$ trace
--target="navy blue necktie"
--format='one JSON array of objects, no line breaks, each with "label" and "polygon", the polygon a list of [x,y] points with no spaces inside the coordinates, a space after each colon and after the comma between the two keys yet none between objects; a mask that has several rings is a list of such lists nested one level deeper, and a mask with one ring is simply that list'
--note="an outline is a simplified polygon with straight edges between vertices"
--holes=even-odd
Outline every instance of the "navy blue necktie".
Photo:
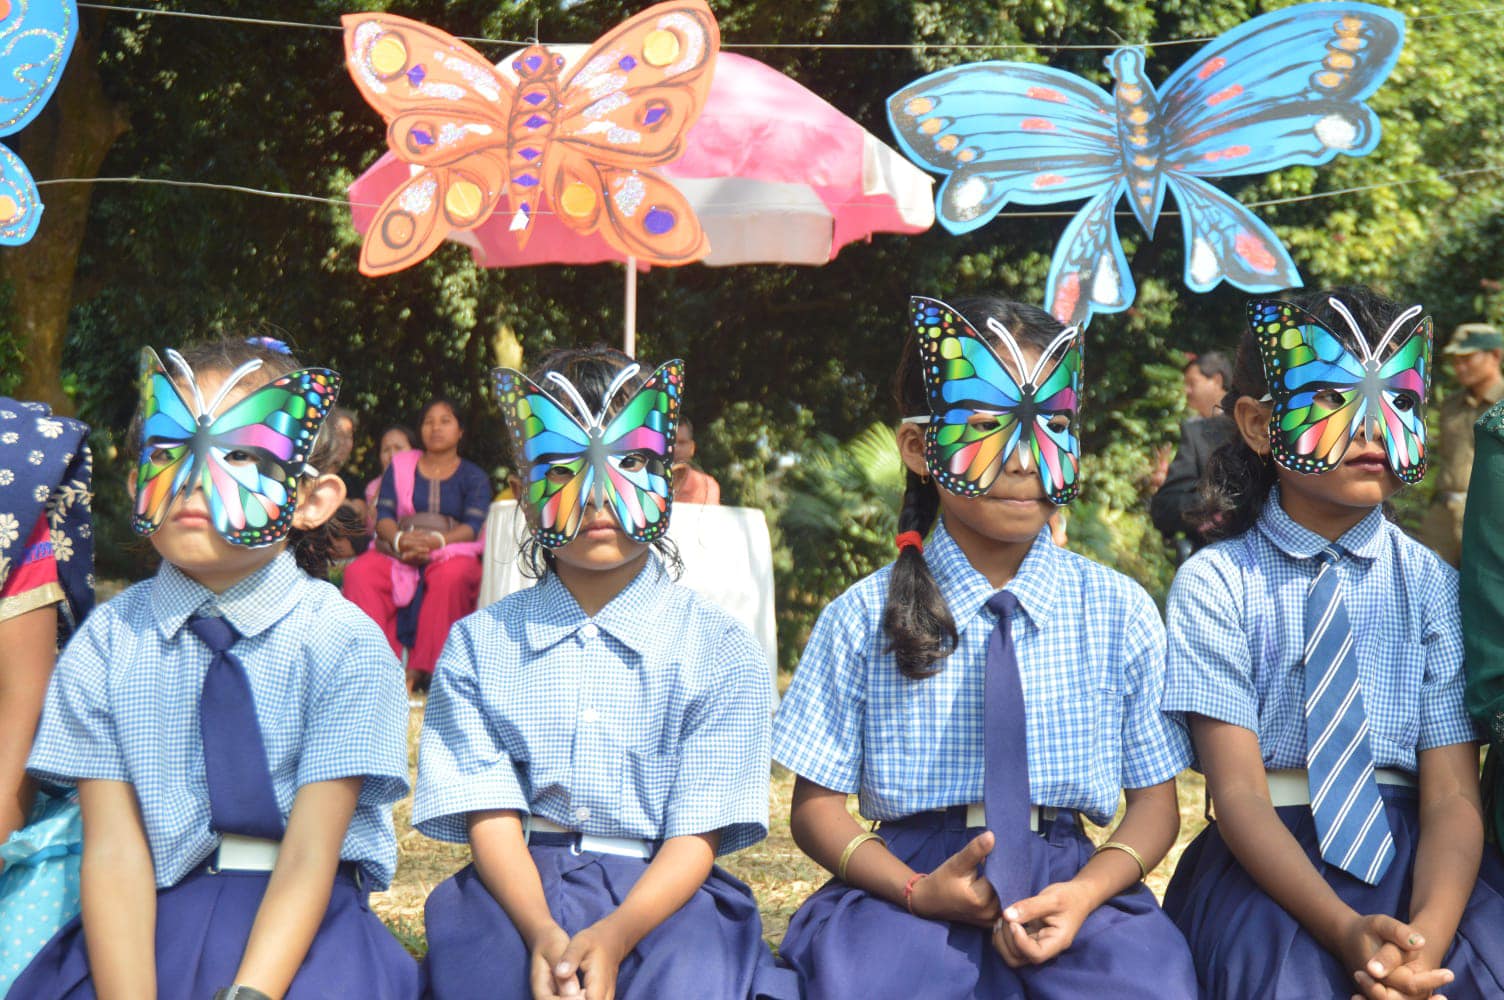
[{"label": "navy blue necktie", "polygon": [[987,827],[996,835],[995,847],[984,863],[984,872],[1004,907],[1030,895],[1031,874],[1029,813],[1032,808],[1029,785],[1024,701],[1018,664],[1012,639],[1010,617],[1020,605],[1015,595],[1005,590],[994,594],[985,605],[999,617],[988,644],[984,686],[984,803]]},{"label": "navy blue necktie", "polygon": [[1317,555],[1321,565],[1309,589],[1306,607],[1305,679],[1308,771],[1312,808],[1323,860],[1372,885],[1379,884],[1396,853],[1375,776],[1353,639],[1336,566],[1341,554],[1330,546]]},{"label": "navy blue necktie", "polygon": [[282,837],[284,829],[273,786],[252,692],[242,662],[228,650],[240,637],[231,624],[222,617],[201,615],[189,619],[188,626],[213,652],[200,697],[200,730],[204,751],[212,828],[219,832],[276,840]]}]

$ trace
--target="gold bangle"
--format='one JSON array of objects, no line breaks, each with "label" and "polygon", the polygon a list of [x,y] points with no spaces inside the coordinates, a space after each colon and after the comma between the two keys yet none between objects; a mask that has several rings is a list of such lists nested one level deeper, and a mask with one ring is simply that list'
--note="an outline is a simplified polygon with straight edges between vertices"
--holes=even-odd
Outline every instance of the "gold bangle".
[{"label": "gold bangle", "polygon": [[863,844],[871,840],[876,840],[885,844],[886,842],[877,834],[873,832],[863,832],[852,838],[845,847],[838,862],[837,875],[841,881],[845,881],[848,864],[855,851]]},{"label": "gold bangle", "polygon": [[1149,870],[1139,852],[1130,845],[1119,841],[1107,841],[1098,846],[1094,851],[1093,856],[1110,849],[1122,851],[1131,857],[1140,870],[1139,880],[1143,881],[1147,876]]}]

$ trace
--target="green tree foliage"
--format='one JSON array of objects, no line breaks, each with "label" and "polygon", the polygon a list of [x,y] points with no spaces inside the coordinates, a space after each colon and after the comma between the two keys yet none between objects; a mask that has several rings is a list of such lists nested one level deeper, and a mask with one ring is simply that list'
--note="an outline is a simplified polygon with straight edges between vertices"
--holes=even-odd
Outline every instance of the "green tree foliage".
[{"label": "green tree foliage", "polygon": [[[100,185],[81,256],[64,366],[78,385],[81,414],[105,432],[125,426],[134,401],[135,354],[143,344],[171,345],[208,332],[273,327],[313,358],[347,374],[346,401],[362,412],[368,429],[413,415],[436,392],[454,396],[470,415],[466,452],[491,468],[505,461],[504,436],[485,387],[498,332],[515,331],[530,358],[553,346],[618,340],[621,318],[621,269],[609,267],[482,271],[453,245],[412,270],[376,281],[357,274],[358,240],[341,205],[141,185]],[[852,472],[827,444],[894,418],[887,388],[905,332],[907,295],[990,292],[1037,303],[1063,218],[1005,215],[960,239],[940,230],[849,247],[826,268],[657,269],[641,279],[639,306],[643,357],[685,356],[703,462],[726,483],[726,500],[765,504],[775,522],[792,486],[817,493]],[[1384,140],[1373,156],[1222,184],[1245,203],[1346,192],[1258,209],[1290,247],[1310,286],[1362,280],[1431,306],[1442,330],[1499,305],[1478,282],[1504,278],[1503,103],[1496,98],[1496,60],[1504,45],[1504,15],[1458,15],[1412,3],[1406,52],[1373,103],[1385,124]],[[232,184],[335,198],[384,148],[382,123],[347,80],[339,32],[229,24],[110,12],[100,63],[109,99],[130,110],[130,129],[113,148],[101,173]],[[914,48],[739,49],[788,73],[885,138],[885,95],[932,68],[988,57],[1047,62],[1106,84],[1105,51],[1052,48],[1212,36],[1266,9],[1248,0],[1177,0],[1155,4],[1117,0],[748,0],[715,3],[727,42],[890,43]],[[1140,293],[1132,310],[1094,321],[1087,358],[1085,500],[1071,526],[1081,545],[1161,592],[1169,571],[1143,518],[1139,485],[1157,444],[1175,439],[1180,352],[1235,344],[1246,295],[1227,286],[1197,297],[1183,288],[1180,225],[1170,218],[1150,237],[1126,215],[1119,219]],[[595,0],[562,13],[551,4],[421,0],[384,6],[462,35],[586,42],[642,4]],[[784,607],[816,608],[882,552],[836,533],[825,543],[791,506],[778,543]],[[347,3],[301,0],[277,5],[277,17],[335,25]],[[1194,48],[1161,45],[1149,51],[1149,75],[1162,81]],[[170,0],[169,7],[252,16],[265,9],[209,0]],[[103,440],[100,480],[125,477]],[[99,514],[107,539],[126,519],[106,503]],[[129,570],[117,559],[106,540],[104,572]],[[875,505],[862,529],[881,534]],[[799,622],[785,618],[785,639],[799,636]],[[506,45],[483,47],[498,60]]]}]

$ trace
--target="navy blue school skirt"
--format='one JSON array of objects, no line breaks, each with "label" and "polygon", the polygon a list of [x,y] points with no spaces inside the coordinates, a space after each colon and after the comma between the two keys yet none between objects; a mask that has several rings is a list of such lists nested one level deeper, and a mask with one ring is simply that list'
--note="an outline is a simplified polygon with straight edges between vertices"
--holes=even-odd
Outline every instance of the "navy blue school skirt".
[{"label": "navy blue school skirt", "polygon": [[[217,989],[233,984],[271,873],[267,872],[224,872],[212,875],[201,870],[157,894],[156,957],[158,1000],[208,1000]],[[299,971],[286,995],[286,1000],[324,1000],[328,998],[360,998],[364,1000],[415,1000],[422,994],[421,970],[368,906],[367,893],[356,884],[352,865],[342,864],[335,881],[326,915]],[[96,993],[92,985],[81,918],[73,918],[48,943],[13,985],[9,997],[28,1000],[94,1000]]]},{"label": "navy blue school skirt", "polygon": [[[1012,970],[994,949],[989,929],[918,918],[899,906],[833,879],[808,899],[793,917],[779,953],[801,974],[809,1000],[861,997],[865,1000],[1052,998],[1111,997],[1117,1000],[1196,1000],[1195,971],[1185,942],[1146,886],[1139,884],[1107,901],[1085,920],[1069,950],[1041,965]],[[964,806],[883,823],[881,831],[891,852],[917,871],[932,872],[982,830],[966,828]],[[1063,810],[1031,844],[1032,883],[1039,887],[1073,878],[1090,858],[1095,847],[1081,831],[1074,813]]]},{"label": "navy blue school skirt", "polygon": [[[777,967],[763,938],[760,917],[750,888],[717,866],[687,903],[645,937],[620,965],[615,995],[622,1000],[692,997],[696,1000],[799,1000],[797,979],[790,970]],[[430,997],[438,1000],[526,1000],[532,996],[529,984],[530,954],[517,930],[470,864],[432,891],[424,910],[429,948],[426,966]],[[649,864],[646,860],[573,850],[574,835],[533,833],[530,847],[553,918],[571,936],[618,908]]]},{"label": "navy blue school skirt", "polygon": [[[1204,992],[1220,1000],[1309,1000],[1314,997],[1350,997],[1355,989],[1349,971],[1253,882],[1226,846],[1214,821],[1184,852],[1165,898],[1165,908],[1188,938]],[[1416,789],[1380,784],[1396,855],[1380,885],[1370,886],[1321,860],[1315,824],[1308,805],[1281,807],[1276,811],[1312,863],[1342,900],[1361,914],[1388,914],[1405,921],[1409,915],[1413,867],[1420,830]],[[1504,868],[1495,848],[1487,846],[1474,890],[1445,963],[1457,978],[1441,992],[1453,999],[1504,997]]]}]

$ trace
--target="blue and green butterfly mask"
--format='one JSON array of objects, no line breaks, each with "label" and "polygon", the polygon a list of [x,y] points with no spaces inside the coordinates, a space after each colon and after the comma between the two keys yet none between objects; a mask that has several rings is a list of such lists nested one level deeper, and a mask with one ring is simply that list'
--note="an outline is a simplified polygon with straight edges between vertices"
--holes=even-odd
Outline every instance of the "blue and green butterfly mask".
[{"label": "blue and green butterfly mask", "polygon": [[667,531],[672,501],[670,470],[682,391],[683,361],[674,359],[656,369],[614,416],[610,416],[613,400],[641,369],[635,362],[619,371],[604,394],[598,412],[592,412],[573,383],[558,372],[550,372],[546,379],[569,400],[569,407],[518,370],[503,368],[493,369],[494,384],[509,431],[526,476],[523,500],[531,509],[533,533],[543,546],[556,549],[572,541],[579,529],[588,504],[609,510],[630,539],[649,544]]},{"label": "blue and green butterfly mask", "polygon": [[1420,317],[1422,306],[1412,306],[1395,319],[1372,346],[1350,311],[1337,298],[1328,301],[1349,329],[1357,353],[1345,346],[1335,333],[1300,307],[1280,300],[1264,299],[1250,302],[1247,317],[1258,342],[1273,405],[1269,430],[1275,462],[1291,471],[1308,474],[1326,473],[1341,463],[1353,439],[1361,433],[1372,441],[1382,439],[1390,469],[1403,481],[1412,485],[1423,479],[1426,469],[1425,403],[1429,385],[1433,331],[1431,317]]},{"label": "blue and green butterfly mask", "polygon": [[273,544],[287,536],[296,506],[297,480],[304,475],[317,475],[306,463],[323,422],[338,396],[342,376],[326,368],[309,368],[288,373],[255,390],[216,417],[220,405],[239,382],[262,366],[260,359],[247,362],[225,377],[214,399],[206,404],[192,369],[175,350],[165,352],[191,397],[186,399],[153,349],[145,348],[141,360],[142,426],[132,529],[147,536],[158,530],[176,498],[202,486],[215,529],[232,544],[256,548]]},{"label": "blue and green butterfly mask", "polygon": [[985,494],[1017,450],[1024,467],[1036,467],[1048,500],[1060,506],[1078,496],[1080,447],[1078,421],[1084,344],[1078,327],[1066,327],[1042,350],[1032,367],[1026,364],[1022,348],[1008,330],[989,317],[988,328],[1008,352],[1015,368],[1011,371],[981,334],[953,308],[938,300],[917,296],[910,299],[912,321],[918,341],[930,416],[906,417],[905,421],[926,423],[925,462],[938,483],[949,492],[967,498]]}]

